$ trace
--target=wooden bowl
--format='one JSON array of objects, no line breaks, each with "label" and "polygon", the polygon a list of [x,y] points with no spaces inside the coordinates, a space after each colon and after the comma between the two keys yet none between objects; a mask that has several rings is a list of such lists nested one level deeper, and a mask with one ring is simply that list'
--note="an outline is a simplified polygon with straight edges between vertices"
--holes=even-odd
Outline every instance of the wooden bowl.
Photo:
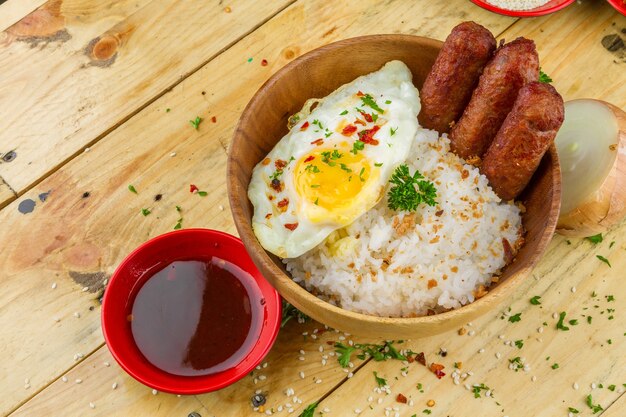
[{"label": "wooden bowl", "polygon": [[523,217],[523,224],[527,231],[525,244],[519,252],[514,262],[505,268],[498,284],[490,289],[487,295],[464,307],[435,315],[415,318],[385,318],[348,311],[332,305],[314,296],[291,279],[279,258],[263,249],[254,234],[251,224],[253,208],[246,194],[253,169],[287,132],[287,118],[299,110],[307,99],[323,97],[359,76],[378,70],[384,63],[395,59],[403,61],[412,71],[414,84],[420,89],[441,47],[442,41],[407,35],[374,35],[347,39],[324,46],[299,57],[274,74],[258,91],[244,110],[233,137],[228,156],[227,183],[230,204],[236,227],[251,257],[259,269],[286,300],[311,317],[331,327],[359,335],[390,339],[428,336],[461,326],[482,313],[496,308],[502,300],[507,299],[518,284],[527,277],[544,252],[554,232],[560,208],[560,170],[555,146],[551,147],[521,198],[527,209]]}]

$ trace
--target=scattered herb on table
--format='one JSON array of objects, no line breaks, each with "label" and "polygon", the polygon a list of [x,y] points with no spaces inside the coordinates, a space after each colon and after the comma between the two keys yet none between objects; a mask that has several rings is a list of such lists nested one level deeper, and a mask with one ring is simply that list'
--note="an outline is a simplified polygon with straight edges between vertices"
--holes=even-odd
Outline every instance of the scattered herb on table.
[{"label": "scattered herb on table", "polygon": [[376,371],[373,372],[375,378],[376,384],[377,382],[378,387],[383,387],[388,384],[387,383],[386,379],[382,378],[378,376]]},{"label": "scattered herb on table", "polygon": [[310,318],[288,302],[283,299],[282,302],[282,312],[281,329],[287,324],[287,322],[293,318],[297,318],[298,322],[304,322],[310,320]]},{"label": "scattered herb on table", "polygon": [[556,325],[556,329],[566,331],[570,330],[569,329],[569,327],[565,326],[564,323],[563,324],[566,314],[566,312],[561,312],[559,315],[559,319]]},{"label": "scattered herb on table", "polygon": [[424,393],[423,386],[423,384],[421,383],[417,383],[416,387],[420,393]]},{"label": "scattered herb on table", "polygon": [[605,263],[610,267],[611,267],[611,265],[608,259],[603,256],[599,255],[596,255],[597,258],[601,261]]},{"label": "scattered herb on table", "polygon": [[601,243],[603,240],[603,238],[602,233],[599,233],[599,234],[591,236],[586,237],[585,239],[595,244]]},{"label": "scattered herb on table", "polygon": [[615,241],[611,241],[609,247],[610,250],[614,245],[616,243]]},{"label": "scattered herb on table", "polygon": [[204,191],[198,191],[197,194],[202,197],[206,197],[208,194],[208,192]]},{"label": "scattered herb on table", "polygon": [[318,404],[318,402],[315,402],[308,405],[299,416],[300,417],[313,417],[314,415],[315,409],[317,408]]},{"label": "scattered herb on table", "polygon": [[514,342],[516,346],[518,349],[522,349],[522,348],[524,344],[523,340],[519,339],[521,340],[517,340]]},{"label": "scattered herb on table", "polygon": [[579,414],[579,410],[576,410],[578,409],[572,407],[568,407],[568,411],[574,414]]},{"label": "scattered herb on table", "polygon": [[509,322],[514,323],[521,321],[521,316],[522,312],[515,314],[509,317],[508,320]]},{"label": "scattered herb on table", "polygon": [[132,185],[128,185],[128,190],[133,193],[138,194],[134,186]]},{"label": "scattered herb on table", "polygon": [[141,212],[143,215],[144,216],[148,216],[151,212],[152,211],[146,208],[142,208],[141,211]]},{"label": "scattered herb on table", "polygon": [[189,122],[192,126],[194,129],[198,130],[199,125],[203,119],[198,116],[193,120],[189,120]]},{"label": "scattered herb on table", "polygon": [[538,81],[542,83],[550,83],[553,81],[552,78],[542,71],[540,67],[539,72],[539,77]]},{"label": "scattered herb on table", "polygon": [[509,367],[514,370],[516,373],[519,370],[524,368],[524,366],[522,362],[520,357],[519,356],[512,359],[509,359],[509,362],[512,366]]},{"label": "scattered herb on table", "polygon": [[172,110],[170,108],[166,108],[166,113],[168,113]]},{"label": "scattered herb on table", "polygon": [[424,409],[422,412],[422,413],[430,415],[432,411],[429,409]]},{"label": "scattered herb on table", "polygon": [[551,367],[554,371],[555,370],[559,368],[559,364],[558,363],[554,363]]},{"label": "scattered herb on table", "polygon": [[405,360],[409,359],[405,355],[401,354],[393,344],[402,342],[387,341],[382,344],[355,344],[352,346],[348,346],[338,342],[334,345],[338,361],[343,368],[349,366],[351,355],[357,350],[361,351],[355,356],[359,359],[363,360],[370,356],[376,361],[384,361],[390,359]]},{"label": "scattered herb on table", "polygon": [[592,410],[593,414],[595,414],[603,410],[602,406],[599,404],[595,404],[594,406],[592,396],[590,393],[586,398],[586,403],[591,410]]},{"label": "scattered herb on table", "polygon": [[407,165],[404,164],[397,167],[390,180],[390,183],[394,184],[390,189],[388,193],[388,206],[393,210],[415,211],[420,204],[424,203],[430,206],[436,205],[435,197],[437,191],[433,183],[427,180],[423,180],[423,177],[417,169],[412,176]]},{"label": "scattered herb on table", "polygon": [[472,389],[475,398],[480,398],[481,396],[481,390],[487,391],[491,389],[483,383],[479,383],[481,384],[474,384]]},{"label": "scattered herb on table", "polygon": [[587,320],[588,324],[591,324],[592,322],[592,316],[587,316]]},{"label": "scattered herb on table", "polygon": [[609,295],[605,296],[605,297],[607,301],[607,302],[611,302],[615,300],[615,299],[613,295]]},{"label": "scattered herb on table", "polygon": [[182,228],[182,226],[183,218],[181,218],[183,217],[179,218],[175,226],[174,225],[174,230],[178,230]]},{"label": "scattered herb on table", "polygon": [[577,319],[573,319],[568,321],[569,324],[574,326],[578,324],[578,320]]},{"label": "scattered herb on table", "polygon": [[616,385],[612,384],[613,385],[610,385],[607,387],[610,391],[614,392],[616,388]]},{"label": "scattered herb on table", "polygon": [[176,207],[176,211],[179,212],[183,211],[182,210],[182,208],[178,205],[174,206]]},{"label": "scattered herb on table", "polygon": [[540,300],[541,296],[534,296],[529,300],[531,305],[539,305],[542,303],[538,300]]}]

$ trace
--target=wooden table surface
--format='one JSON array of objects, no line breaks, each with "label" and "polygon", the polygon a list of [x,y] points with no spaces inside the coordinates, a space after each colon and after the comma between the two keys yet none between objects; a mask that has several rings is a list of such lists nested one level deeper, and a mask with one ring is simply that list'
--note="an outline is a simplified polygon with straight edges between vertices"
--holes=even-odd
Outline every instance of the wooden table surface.
[{"label": "wooden table surface", "polygon": [[[225,183],[226,154],[235,124],[248,100],[269,76],[297,56],[335,40],[372,33],[406,33],[442,39],[462,20],[474,20],[489,28],[499,39],[526,36],[536,41],[543,67],[566,100],[582,97],[600,98],[626,109],[626,19],[602,0],[584,0],[547,17],[520,20],[490,13],[464,0],[357,0],[193,1],[141,0],[9,0],[0,4],[0,301],[0,416],[185,416],[195,411],[203,417],[258,415],[249,401],[257,389],[267,397],[264,414],[298,415],[311,403],[320,402],[314,415],[407,416],[525,416],[567,416],[569,406],[591,416],[587,395],[604,409],[596,415],[626,416],[626,318],[625,314],[626,222],[608,233],[600,244],[555,236],[543,260],[507,304],[466,326],[464,336],[454,331],[424,339],[403,342],[402,347],[425,353],[428,362],[444,363],[447,375],[441,380],[420,363],[354,361],[354,368],[340,368],[331,341],[379,342],[325,330],[322,324],[288,322],[261,368],[220,392],[188,397],[156,393],[127,376],[110,356],[101,333],[99,300],[108,277],[127,253],[145,240],[173,229],[179,217],[175,205],[182,206],[183,227],[206,227],[236,233],[228,207]],[[375,393],[374,371],[389,382],[390,393]],[[565,311],[568,324],[569,331],[557,330],[555,315]],[[509,359],[524,358],[528,370],[509,370]],[[490,388],[490,397],[482,390],[478,399],[468,387],[483,383]],[[204,198],[188,192],[191,182],[210,194]],[[459,385],[451,376],[455,361],[459,367]],[[198,116],[203,119],[196,131],[188,121]],[[506,316],[521,312],[521,321],[512,323]],[[532,296],[541,296],[541,306],[529,303]],[[398,393],[408,397],[408,405],[397,402]],[[595,255],[608,257],[612,267],[600,262]],[[139,194],[129,193],[128,184],[133,184]],[[152,214],[143,217],[141,208],[149,208]]]}]

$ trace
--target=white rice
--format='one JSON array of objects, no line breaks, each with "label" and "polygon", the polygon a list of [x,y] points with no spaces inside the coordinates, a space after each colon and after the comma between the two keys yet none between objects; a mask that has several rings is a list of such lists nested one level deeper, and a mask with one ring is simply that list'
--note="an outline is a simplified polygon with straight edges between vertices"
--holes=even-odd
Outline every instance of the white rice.
[{"label": "white rice", "polygon": [[346,228],[332,233],[324,242],[298,258],[283,260],[294,280],[319,297],[345,309],[379,316],[396,317],[418,316],[460,307],[480,297],[506,263],[503,242],[504,237],[514,249],[522,242],[521,235],[522,231],[520,210],[515,204],[502,202],[479,171],[449,151],[449,140],[433,131],[419,129],[407,162],[412,173],[417,169],[428,179],[434,182],[437,189],[436,207],[421,205],[414,214],[389,210],[386,198]]}]

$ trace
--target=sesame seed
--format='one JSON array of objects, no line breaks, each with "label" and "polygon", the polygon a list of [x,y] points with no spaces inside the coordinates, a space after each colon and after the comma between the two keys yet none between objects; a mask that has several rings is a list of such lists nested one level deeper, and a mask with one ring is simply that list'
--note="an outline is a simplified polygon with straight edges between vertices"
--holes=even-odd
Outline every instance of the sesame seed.
[{"label": "sesame seed", "polygon": [[471,390],[471,386],[469,384],[465,384],[466,391],[467,390]]},{"label": "sesame seed", "polygon": [[304,361],[305,359],[305,357],[304,356],[300,356],[297,358],[301,361]]},{"label": "sesame seed", "polygon": [[112,389],[114,390],[116,389],[118,385],[117,382],[114,382],[112,385]]},{"label": "sesame seed", "polygon": [[578,383],[574,382],[572,386],[574,390],[578,390],[579,388],[579,387]]},{"label": "sesame seed", "polygon": [[76,378],[75,383],[78,384],[82,383],[82,380],[81,379],[77,379]]},{"label": "sesame seed", "polygon": [[534,382],[537,380],[537,377],[533,375],[531,378],[531,381]]},{"label": "sesame seed", "polygon": [[29,389],[31,387],[30,384],[25,384],[24,387],[25,389]]},{"label": "sesame seed", "polygon": [[84,150],[84,152],[89,152],[90,150],[89,146],[88,148],[87,146]]},{"label": "sesame seed", "polygon": [[472,322],[468,322],[467,325],[467,326],[471,327],[473,325]]},{"label": "sesame seed", "polygon": [[177,155],[176,152],[171,152],[170,155],[170,157],[175,157]]},{"label": "sesame seed", "polygon": [[349,368],[353,368],[354,367],[354,363],[350,362],[348,364]]},{"label": "sesame seed", "polygon": [[25,384],[29,384],[30,383],[30,379],[28,378],[25,379]]},{"label": "sesame seed", "polygon": [[254,368],[257,370],[261,370],[261,366],[259,365]]},{"label": "sesame seed", "polygon": [[315,340],[317,339],[317,335],[313,334],[312,333],[311,337],[314,341]]},{"label": "sesame seed", "polygon": [[344,341],[346,339],[345,336],[341,335],[340,335],[338,339],[341,341]]},{"label": "sesame seed", "polygon": [[497,337],[501,340],[502,340],[506,337],[504,335],[500,335]]},{"label": "sesame seed", "polygon": [[264,375],[259,375],[258,378],[261,382],[262,381],[266,380],[267,377]]},{"label": "sesame seed", "polygon": [[90,402],[89,405],[90,408],[95,409],[95,404],[92,402]]},{"label": "sesame seed", "polygon": [[324,349],[322,345],[320,345],[318,349],[318,350],[320,353],[324,352]]},{"label": "sesame seed", "polygon": [[326,359],[322,359],[322,361],[321,362],[324,367],[327,363],[327,360]]},{"label": "sesame seed", "polygon": [[220,211],[224,211],[224,206],[223,205],[219,205],[218,207]]},{"label": "sesame seed", "polygon": [[409,400],[408,404],[410,407],[414,406],[414,402],[413,400]]},{"label": "sesame seed", "polygon": [[304,350],[300,350],[299,352],[302,356],[303,354],[304,356],[305,352]]},{"label": "sesame seed", "polygon": [[501,358],[501,354],[498,352],[496,352],[495,355],[496,358],[499,359]]},{"label": "sesame seed", "polygon": [[79,318],[80,318],[80,313],[78,312],[74,312],[73,315],[74,317]]},{"label": "sesame seed", "polygon": [[58,288],[57,287],[57,286],[56,282],[55,282],[51,284],[51,288],[54,289]]},{"label": "sesame seed", "polygon": [[282,412],[283,408],[282,404],[281,406],[280,404],[277,408],[278,413],[279,412]]},{"label": "sesame seed", "polygon": [[353,411],[357,414],[359,414],[363,411],[362,410],[357,408]]},{"label": "sesame seed", "polygon": [[373,397],[371,396],[370,395],[367,399],[368,402],[372,402],[373,401]]},{"label": "sesame seed", "polygon": [[572,287],[571,290],[572,293],[575,293],[576,291],[576,287]]},{"label": "sesame seed", "polygon": [[351,372],[349,372],[347,376],[347,378],[351,378],[355,375]]},{"label": "sesame seed", "polygon": [[596,389],[596,384],[595,383],[591,383],[591,389]]},{"label": "sesame seed", "polygon": [[559,316],[559,314],[555,312],[554,312],[552,316],[553,319],[557,319]]},{"label": "sesame seed", "polygon": [[300,378],[303,379],[305,378],[305,376],[304,372],[300,371],[299,374]]},{"label": "sesame seed", "polygon": [[378,398],[377,403],[377,404],[381,404],[383,402],[383,398]]},{"label": "sesame seed", "polygon": [[110,365],[110,363],[109,362],[105,362],[103,363],[105,367],[109,367]]},{"label": "sesame seed", "polygon": [[482,348],[478,350],[478,353],[483,353],[486,351],[484,350],[486,349]]},{"label": "sesame seed", "polygon": [[159,392],[155,389],[152,390],[152,395],[157,395],[158,393]]},{"label": "sesame seed", "polygon": [[322,383],[322,379],[319,379],[314,382],[317,384],[318,384]]},{"label": "sesame seed", "polygon": [[544,331],[543,327],[539,327],[538,329],[537,327],[537,332],[539,333],[543,333],[543,329]]},{"label": "sesame seed", "polygon": [[68,381],[67,377],[64,376],[60,379],[62,379],[62,382],[66,383]]},{"label": "sesame seed", "polygon": [[54,321],[56,322],[60,322],[60,318],[56,317],[54,317]]},{"label": "sesame seed", "polygon": [[89,289],[89,287],[85,286],[87,287],[84,287],[82,288],[82,292],[87,292]]},{"label": "sesame seed", "polygon": [[467,334],[469,335],[467,336],[472,336],[476,333],[475,332],[474,330],[470,330]]},{"label": "sesame seed", "polygon": [[328,413],[330,412],[330,409],[327,407],[326,406],[323,410],[323,412]]}]

